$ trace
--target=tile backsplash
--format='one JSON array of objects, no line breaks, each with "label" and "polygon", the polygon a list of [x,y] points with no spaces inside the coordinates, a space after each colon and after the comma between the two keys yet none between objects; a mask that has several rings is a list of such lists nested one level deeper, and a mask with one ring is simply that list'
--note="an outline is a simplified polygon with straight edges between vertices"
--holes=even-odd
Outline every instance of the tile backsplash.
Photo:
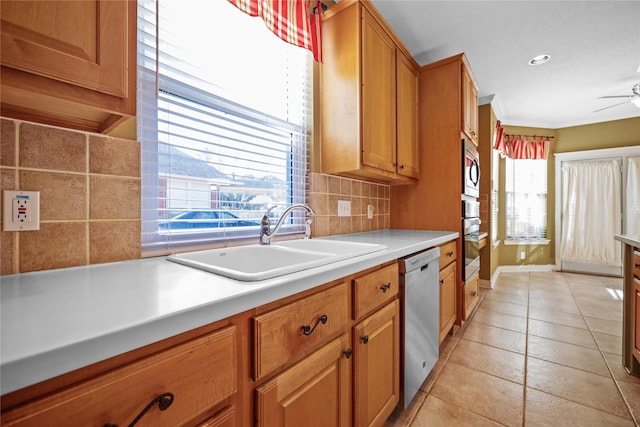
[{"label": "tile backsplash", "polygon": [[[141,202],[140,142],[65,129],[0,117],[0,190],[40,191],[40,231],[0,231],[0,275],[20,273],[141,258],[140,228]],[[317,173],[309,173],[307,201],[317,212],[312,224],[312,235],[317,237],[390,228],[390,189],[387,185]],[[351,216],[338,217],[338,199],[351,202]],[[367,206],[373,207],[373,218],[367,218]]]},{"label": "tile backsplash", "polygon": [[0,232],[0,275],[140,258],[140,146],[138,142],[2,118],[0,122],[0,190],[40,191],[40,231]]},{"label": "tile backsplash", "polygon": [[[390,227],[390,186],[386,185],[318,173],[310,173],[308,177],[308,191],[307,196],[308,202],[316,212],[312,224],[312,235],[317,237],[385,229]],[[338,200],[351,201],[351,216],[342,217],[338,216]],[[373,208],[373,216],[370,220],[367,216],[367,209],[370,204]]]}]

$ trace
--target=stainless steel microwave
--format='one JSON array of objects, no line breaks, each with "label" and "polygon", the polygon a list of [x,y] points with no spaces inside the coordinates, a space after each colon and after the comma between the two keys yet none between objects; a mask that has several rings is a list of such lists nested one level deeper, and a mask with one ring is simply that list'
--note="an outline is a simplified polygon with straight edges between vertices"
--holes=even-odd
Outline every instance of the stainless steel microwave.
[{"label": "stainless steel microwave", "polygon": [[463,139],[462,141],[464,154],[463,157],[463,168],[462,191],[464,195],[472,197],[479,197],[480,174],[479,159],[478,153],[473,143]]}]

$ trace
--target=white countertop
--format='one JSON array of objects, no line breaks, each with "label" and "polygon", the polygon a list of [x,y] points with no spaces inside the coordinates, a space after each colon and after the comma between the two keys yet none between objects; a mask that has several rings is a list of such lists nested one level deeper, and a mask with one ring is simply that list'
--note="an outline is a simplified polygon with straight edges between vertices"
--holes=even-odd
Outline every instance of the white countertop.
[{"label": "white countertop", "polygon": [[329,239],[382,244],[388,249],[260,282],[242,282],[171,262],[162,257],[4,276],[0,276],[0,382],[1,394],[5,394],[126,352],[306,290],[394,259],[400,258],[457,238],[458,232],[399,230],[384,230],[372,232],[333,236]]},{"label": "white countertop", "polygon": [[620,241],[637,248],[640,248],[640,235],[637,234],[633,235],[615,234],[613,239]]}]

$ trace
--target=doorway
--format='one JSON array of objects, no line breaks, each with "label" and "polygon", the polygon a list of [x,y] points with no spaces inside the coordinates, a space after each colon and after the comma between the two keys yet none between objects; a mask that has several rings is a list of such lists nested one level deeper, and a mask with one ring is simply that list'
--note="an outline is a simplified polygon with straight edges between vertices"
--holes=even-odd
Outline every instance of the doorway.
[{"label": "doorway", "polygon": [[556,239],[555,246],[557,270],[616,276],[622,276],[622,248],[620,242],[614,240],[613,235],[632,232],[628,227],[634,227],[631,210],[627,209],[639,184],[634,182],[628,183],[629,179],[635,180],[633,173],[629,173],[630,159],[634,156],[640,156],[640,147],[624,147],[615,149],[595,150],[556,154]]}]

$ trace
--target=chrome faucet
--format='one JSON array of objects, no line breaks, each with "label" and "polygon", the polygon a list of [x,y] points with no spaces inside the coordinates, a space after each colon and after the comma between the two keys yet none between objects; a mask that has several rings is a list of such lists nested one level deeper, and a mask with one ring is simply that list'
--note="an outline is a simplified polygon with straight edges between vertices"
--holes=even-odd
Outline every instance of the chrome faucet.
[{"label": "chrome faucet", "polygon": [[263,245],[269,245],[271,237],[272,237],[278,232],[284,221],[291,211],[298,209],[302,209],[306,211],[305,218],[305,239],[309,239],[311,235],[311,230],[310,225],[312,221],[309,217],[316,214],[312,208],[306,204],[293,204],[287,207],[279,219],[276,225],[272,231],[270,231],[270,226],[269,213],[277,206],[273,205],[269,207],[263,216],[261,221],[260,244]]}]

